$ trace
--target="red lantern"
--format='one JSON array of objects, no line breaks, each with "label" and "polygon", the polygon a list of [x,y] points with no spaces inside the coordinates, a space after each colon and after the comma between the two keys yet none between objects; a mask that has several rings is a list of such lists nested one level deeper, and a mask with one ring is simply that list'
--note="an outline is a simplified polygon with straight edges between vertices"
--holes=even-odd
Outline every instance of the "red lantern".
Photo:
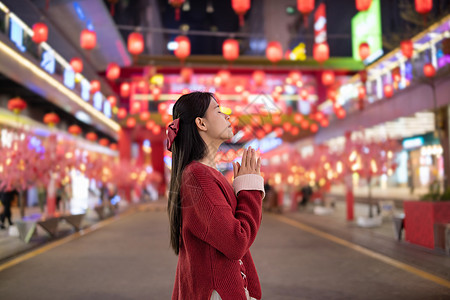
[{"label": "red lantern", "polygon": [[300,123],[303,119],[303,117],[300,113],[296,113],[294,116],[294,120],[296,123]]},{"label": "red lantern", "polygon": [[155,124],[153,121],[150,121],[146,122],[146,127],[148,130],[152,130],[152,129]]},{"label": "red lantern", "polygon": [[337,98],[337,91],[334,89],[328,89],[327,94],[328,98],[333,102],[335,102]]},{"label": "red lantern", "polygon": [[393,96],[393,86],[389,84],[386,84],[384,87],[384,93],[387,98],[389,98]]},{"label": "red lantern", "polygon": [[305,130],[309,128],[309,123],[308,121],[304,119],[304,120],[301,121],[300,125],[303,130]]},{"label": "red lantern", "polygon": [[322,81],[323,85],[328,86],[333,84],[335,80],[335,76],[333,71],[325,71],[323,72],[322,73]]},{"label": "red lantern", "polygon": [[86,134],[86,139],[92,142],[95,142],[98,138],[97,134],[93,132],[90,132]]},{"label": "red lantern", "polygon": [[81,128],[77,125],[72,125],[68,128],[68,132],[73,135],[76,136],[81,134],[82,132]]},{"label": "red lantern", "polygon": [[412,40],[403,40],[400,45],[402,53],[406,58],[411,59],[413,55],[414,47],[413,49],[413,44]]},{"label": "red lantern", "polygon": [[434,67],[431,63],[428,63],[424,65],[423,70],[424,73],[426,77],[430,78],[435,76],[436,72],[435,68]]},{"label": "red lantern", "polygon": [[430,12],[432,10],[433,2],[432,0],[415,0],[415,7],[417,12],[421,14],[426,14]]},{"label": "red lantern", "polygon": [[81,73],[83,69],[83,62],[80,58],[76,57],[71,59],[70,64],[74,72],[79,73]]},{"label": "red lantern", "polygon": [[102,138],[99,140],[99,144],[106,147],[107,146],[109,145],[109,140],[106,138]]},{"label": "red lantern", "polygon": [[120,71],[121,71],[119,66],[115,63],[110,63],[107,68],[106,75],[107,78],[112,81],[118,79],[120,75]]},{"label": "red lantern", "polygon": [[152,129],[153,134],[155,135],[159,135],[161,132],[161,127],[159,126],[154,126]]},{"label": "red lantern", "polygon": [[273,124],[280,124],[281,122],[281,116],[279,115],[274,115],[273,114],[272,119]]},{"label": "red lantern", "polygon": [[272,130],[272,125],[268,123],[266,124],[265,125],[264,123],[263,128],[266,133],[270,133]]},{"label": "red lantern", "polygon": [[359,11],[366,11],[370,8],[372,0],[356,0],[356,9]]},{"label": "red lantern", "polygon": [[265,73],[264,71],[256,70],[258,71],[254,71],[252,76],[253,80],[254,81],[256,86],[262,86],[264,84],[265,80]]},{"label": "red lantern", "polygon": [[281,128],[277,128],[273,131],[275,132],[277,137],[281,137],[283,134],[283,129]]},{"label": "red lantern", "polygon": [[319,129],[317,124],[313,123],[312,125],[311,123],[310,130],[311,132],[316,133],[318,130]]},{"label": "red lantern", "polygon": [[336,114],[337,118],[341,119],[345,118],[346,114],[346,111],[341,107],[337,109]]},{"label": "red lantern", "polygon": [[218,79],[219,77],[218,83],[219,81],[219,85],[224,86],[229,83],[231,75],[231,73],[229,71],[225,70],[220,70],[217,75]]},{"label": "red lantern", "polygon": [[130,113],[133,114],[139,112],[141,109],[141,103],[137,101],[133,103],[132,106]]},{"label": "red lantern", "polygon": [[12,111],[16,114],[18,114],[27,107],[27,105],[25,101],[19,97],[17,97],[10,99],[8,102],[8,109]]},{"label": "red lantern", "polygon": [[313,56],[315,60],[321,64],[327,60],[329,59],[329,47],[328,43],[324,42],[325,43],[314,44],[313,52]]},{"label": "red lantern", "polygon": [[244,24],[244,16],[246,12],[250,9],[250,0],[232,0],[232,7],[233,9],[239,17],[239,22],[240,26],[243,26]]},{"label": "red lantern", "polygon": [[400,69],[401,68],[398,67],[394,68],[391,72],[393,81],[398,83],[401,79]]},{"label": "red lantern", "polygon": [[190,41],[188,37],[184,36],[179,36],[175,38],[175,43],[176,41],[178,45],[177,49],[175,49],[174,53],[176,57],[183,61],[190,55],[191,49]]},{"label": "red lantern", "polygon": [[328,127],[329,125],[329,120],[326,118],[325,118],[320,121],[320,125],[323,127]]},{"label": "red lantern", "polygon": [[91,94],[93,94],[100,91],[101,87],[100,81],[96,80],[92,80],[90,84],[91,88],[90,90]]},{"label": "red lantern", "polygon": [[140,118],[143,121],[147,121],[150,117],[150,112],[148,111],[143,111],[142,113],[141,111]]},{"label": "red lantern", "polygon": [[132,32],[128,37],[128,51],[133,55],[137,55],[141,54],[144,50],[144,40],[143,35],[137,32]]},{"label": "red lantern", "polygon": [[294,84],[298,84],[296,83],[301,82],[302,78],[302,74],[300,72],[296,71],[291,71],[288,76],[293,82]]},{"label": "red lantern", "polygon": [[275,64],[276,63],[280,61],[283,57],[283,53],[282,48],[280,43],[275,41],[272,41],[271,43],[270,41],[266,49],[266,56],[269,60],[270,61]]},{"label": "red lantern", "polygon": [[113,107],[117,105],[117,99],[116,97],[111,95],[112,96],[108,96],[107,99],[111,106]]},{"label": "red lantern", "polygon": [[42,23],[35,23],[32,28],[33,32],[33,36],[32,38],[33,42],[37,43],[38,44],[44,42],[46,42],[48,38],[48,28],[46,24]]},{"label": "red lantern", "polygon": [[125,108],[120,108],[118,111],[117,116],[119,119],[123,119],[127,116],[127,112]]},{"label": "red lantern", "polygon": [[366,83],[368,77],[367,75],[367,71],[365,70],[363,70],[359,72],[359,74],[361,82]]},{"label": "red lantern", "polygon": [[368,43],[364,42],[360,44],[359,49],[359,53],[360,57],[363,61],[367,59],[370,55],[370,47]]},{"label": "red lantern", "polygon": [[130,91],[130,84],[125,82],[126,83],[122,83],[120,87],[120,96],[124,98],[129,97]]},{"label": "red lantern", "polygon": [[131,117],[129,118],[128,118],[126,122],[126,126],[129,128],[134,128],[136,124],[136,119],[135,119]]},{"label": "red lantern", "polygon": [[93,31],[87,29],[83,29],[80,36],[80,42],[81,48],[85,49],[86,50],[91,50],[95,48],[96,44],[96,33]]},{"label": "red lantern", "polygon": [[300,12],[304,15],[304,21],[305,27],[307,27],[308,21],[308,16],[314,9],[315,5],[315,1],[313,0],[297,0],[297,7]]},{"label": "red lantern", "polygon": [[237,59],[239,56],[239,44],[237,40],[233,39],[228,39],[224,41],[222,49],[224,58],[229,61],[233,61]]},{"label": "red lantern", "polygon": [[324,112],[319,111],[317,112],[316,112],[315,116],[314,116],[317,121],[320,121],[324,119],[325,117],[323,113]]},{"label": "red lantern", "polygon": [[182,68],[180,72],[180,75],[183,83],[190,83],[193,73],[193,69],[191,68]]},{"label": "red lantern", "polygon": [[293,127],[291,130],[291,134],[295,136],[299,134],[300,131],[298,127]]},{"label": "red lantern", "polygon": [[363,86],[359,86],[358,89],[358,97],[360,100],[365,98],[366,96],[366,88]]},{"label": "red lantern", "polygon": [[283,129],[286,131],[290,131],[291,127],[292,129],[292,124],[287,122],[283,124]]},{"label": "red lantern", "polygon": [[157,87],[155,87],[152,91],[153,100],[155,101],[159,100],[161,93],[161,89]]},{"label": "red lantern", "polygon": [[180,20],[180,8],[183,4],[186,1],[184,0],[169,0],[169,4],[175,8],[175,20],[178,21]]},{"label": "red lantern", "polygon": [[59,116],[55,113],[48,113],[46,114],[45,114],[43,119],[44,123],[45,123],[51,127],[52,127],[60,122],[60,120]]},{"label": "red lantern", "polygon": [[304,89],[303,88],[300,92],[300,96],[303,100],[307,100],[308,96],[309,98],[309,94],[308,90]]},{"label": "red lantern", "polygon": [[117,144],[115,143],[111,143],[109,147],[111,150],[116,151],[118,148]]}]

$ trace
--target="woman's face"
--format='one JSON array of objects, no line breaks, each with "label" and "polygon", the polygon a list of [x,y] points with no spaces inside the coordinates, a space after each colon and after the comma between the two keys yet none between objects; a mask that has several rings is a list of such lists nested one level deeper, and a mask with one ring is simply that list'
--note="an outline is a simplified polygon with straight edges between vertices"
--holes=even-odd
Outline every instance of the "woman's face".
[{"label": "woman's face", "polygon": [[219,105],[214,98],[211,98],[210,104],[207,110],[204,118],[206,125],[207,129],[206,134],[213,139],[217,139],[225,141],[233,137],[234,134],[232,130],[231,123],[229,122],[230,116],[222,112]]}]

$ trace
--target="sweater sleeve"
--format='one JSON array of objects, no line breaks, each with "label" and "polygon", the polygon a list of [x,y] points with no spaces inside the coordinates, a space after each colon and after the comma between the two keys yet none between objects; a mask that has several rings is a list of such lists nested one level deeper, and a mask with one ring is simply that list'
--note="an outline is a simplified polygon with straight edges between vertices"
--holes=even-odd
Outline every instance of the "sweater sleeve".
[{"label": "sweater sleeve", "polygon": [[183,201],[191,207],[183,208],[183,225],[196,236],[221,252],[228,258],[234,260],[241,259],[247,252],[254,241],[261,222],[262,198],[261,192],[257,190],[243,190],[239,192],[235,214],[233,215],[232,209],[228,203],[226,197],[219,184],[215,179],[202,172],[194,172],[189,176],[187,176],[184,182],[189,188],[185,190],[183,197]]}]

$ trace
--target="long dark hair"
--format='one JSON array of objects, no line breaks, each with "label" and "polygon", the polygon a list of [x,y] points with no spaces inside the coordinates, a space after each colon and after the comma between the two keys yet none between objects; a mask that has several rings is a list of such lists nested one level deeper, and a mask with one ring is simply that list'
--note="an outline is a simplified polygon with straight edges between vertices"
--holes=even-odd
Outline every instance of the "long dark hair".
[{"label": "long dark hair", "polygon": [[177,256],[179,252],[181,233],[182,209],[180,191],[182,174],[185,167],[192,161],[202,159],[206,155],[207,147],[200,135],[195,122],[196,117],[204,117],[212,99],[215,99],[213,93],[203,92],[194,92],[182,96],[178,99],[173,107],[173,119],[179,118],[179,129],[176,137],[172,145],[172,165],[168,204],[168,211],[170,226],[170,244]]}]

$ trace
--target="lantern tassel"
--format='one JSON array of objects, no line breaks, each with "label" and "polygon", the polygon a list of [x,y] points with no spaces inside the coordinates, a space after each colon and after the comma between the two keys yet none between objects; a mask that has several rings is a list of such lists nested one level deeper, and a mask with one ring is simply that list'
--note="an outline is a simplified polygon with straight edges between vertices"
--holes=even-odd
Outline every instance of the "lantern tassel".
[{"label": "lantern tassel", "polygon": [[49,6],[49,4],[50,0],[46,0],[46,4],[45,9],[48,10]]},{"label": "lantern tassel", "polygon": [[180,8],[176,8],[175,11],[175,20],[178,21],[180,20]]},{"label": "lantern tassel", "polygon": [[309,15],[308,14],[304,14],[304,25],[306,29],[309,27],[308,24],[308,17]]},{"label": "lantern tassel", "polygon": [[111,16],[114,16],[115,12],[115,5],[116,4],[112,3],[110,5],[110,12]]},{"label": "lantern tassel", "polygon": [[239,17],[239,23],[240,27],[244,26],[244,18],[243,14],[240,14]]}]

